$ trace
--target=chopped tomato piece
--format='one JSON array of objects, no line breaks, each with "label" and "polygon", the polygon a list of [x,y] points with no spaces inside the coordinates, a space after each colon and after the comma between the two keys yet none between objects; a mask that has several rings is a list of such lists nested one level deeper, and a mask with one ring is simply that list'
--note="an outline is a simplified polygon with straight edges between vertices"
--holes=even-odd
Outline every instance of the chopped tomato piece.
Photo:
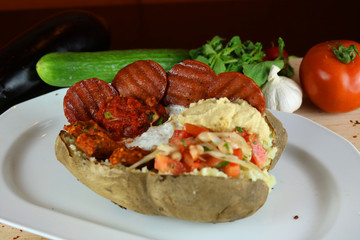
[{"label": "chopped tomato piece", "polygon": [[224,166],[223,170],[225,174],[226,173],[229,177],[233,177],[235,178],[240,176],[240,165],[235,163],[230,163],[225,166]]},{"label": "chopped tomato piece", "polygon": [[241,160],[243,159],[243,156],[242,149],[240,148],[236,149],[233,150],[233,155],[236,156]]},{"label": "chopped tomato piece", "polygon": [[184,130],[191,135],[195,137],[199,135],[199,134],[203,132],[208,131],[208,129],[203,127],[194,125],[189,123],[185,123],[184,126]]},{"label": "chopped tomato piece", "polygon": [[188,168],[191,172],[192,171],[196,169],[199,169],[202,165],[202,164],[201,160],[197,159],[193,159],[193,158],[189,152],[188,151],[184,151],[182,155],[183,156],[182,161]]},{"label": "chopped tomato piece", "polygon": [[173,134],[172,138],[187,138],[191,136],[184,130],[175,130]]},{"label": "chopped tomato piece", "polygon": [[267,153],[265,149],[263,147],[255,134],[251,134],[249,138],[251,147],[252,147],[252,157],[251,162],[258,166],[261,170],[262,169],[266,166],[267,158]]},{"label": "chopped tomato piece", "polygon": [[224,161],[218,158],[216,158],[212,156],[207,156],[206,159],[206,166],[209,167],[215,168],[219,166],[219,164],[220,164]]},{"label": "chopped tomato piece", "polygon": [[178,175],[182,173],[186,172],[186,168],[183,163],[180,162],[172,159],[172,158],[158,154],[157,156],[156,154],[154,168],[158,170],[158,171],[170,173],[174,175]]},{"label": "chopped tomato piece", "polygon": [[198,143],[195,138],[191,137],[184,138],[178,137],[174,137],[174,136],[168,141],[171,143],[175,144],[179,149],[179,150],[181,153],[191,145],[194,145]]},{"label": "chopped tomato piece", "polygon": [[242,137],[247,141],[249,141],[249,133],[244,129],[240,127],[236,127],[236,133],[240,135]]},{"label": "chopped tomato piece", "polygon": [[192,167],[194,164],[194,160],[191,155],[188,151],[184,151],[182,154],[182,160],[188,167]]},{"label": "chopped tomato piece", "polygon": [[204,166],[204,162],[199,159],[198,159],[196,160],[195,160],[192,167],[191,167],[190,171],[194,171],[193,170],[202,168]]},{"label": "chopped tomato piece", "polygon": [[207,159],[207,165],[205,166],[210,167],[217,168],[221,170],[230,177],[239,177],[240,175],[240,165],[238,164],[225,161],[211,156],[210,155]]}]

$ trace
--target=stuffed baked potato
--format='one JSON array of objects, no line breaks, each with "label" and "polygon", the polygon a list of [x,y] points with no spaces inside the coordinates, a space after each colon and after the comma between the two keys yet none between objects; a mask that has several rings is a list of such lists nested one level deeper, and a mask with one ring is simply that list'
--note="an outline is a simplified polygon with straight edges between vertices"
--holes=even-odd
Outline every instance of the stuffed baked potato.
[{"label": "stuffed baked potato", "polygon": [[[92,159],[74,147],[75,138],[65,131],[61,131],[56,141],[56,157],[77,179],[98,194],[125,208],[141,213],[151,215],[161,215],[199,222],[226,222],[248,217],[257,211],[266,201],[269,191],[269,186],[261,179],[254,181],[250,179],[207,176],[177,175],[159,174],[150,170],[145,172],[120,165],[110,166],[102,162]],[[273,144],[278,148],[276,155],[272,161],[269,170],[274,167],[286,145],[287,135],[282,125],[270,112],[266,111],[265,116],[275,135]]]},{"label": "stuffed baked potato", "polygon": [[[228,222],[247,217],[255,213],[265,202],[275,180],[268,173],[276,164],[285,148],[287,141],[287,133],[280,121],[270,112],[266,110],[263,114],[256,112],[263,119],[269,130],[271,142],[269,148],[272,153],[260,167],[253,163],[251,155],[243,157],[243,161],[238,168],[241,173],[235,177],[226,175],[219,169],[224,167],[199,167],[179,173],[167,172],[155,166],[157,158],[162,152],[161,148],[149,150],[148,154],[132,164],[112,164],[106,159],[99,159],[86,153],[76,143],[77,137],[67,131],[62,130],[56,140],[55,150],[57,159],[82,183],[98,194],[108,199],[122,207],[142,214],[167,216],[197,222]],[[220,163],[230,163],[232,158],[226,158],[231,153],[226,153]],[[204,174],[200,169],[215,170],[210,174]],[[256,173],[249,176],[249,170],[244,170],[242,175],[243,167],[249,168]],[[108,112],[104,112],[105,117],[109,117]],[[177,118],[170,117],[170,122]],[[240,163],[238,158],[234,163]],[[98,119],[96,114],[92,118]],[[254,154],[254,147],[250,153]],[[167,164],[173,168],[172,163]],[[189,147],[184,143],[185,148]]]}]

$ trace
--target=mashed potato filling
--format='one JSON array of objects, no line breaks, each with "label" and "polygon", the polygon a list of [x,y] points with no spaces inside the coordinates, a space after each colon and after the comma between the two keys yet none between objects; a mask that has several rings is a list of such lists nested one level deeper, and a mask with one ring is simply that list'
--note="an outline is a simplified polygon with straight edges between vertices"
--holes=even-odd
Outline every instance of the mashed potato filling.
[{"label": "mashed potato filling", "polygon": [[186,123],[202,126],[217,132],[232,131],[237,127],[241,127],[245,129],[250,133],[257,133],[262,143],[267,145],[271,131],[268,125],[259,111],[244,100],[240,99],[233,102],[226,98],[214,99],[216,98],[210,98],[212,99],[201,100],[195,103],[190,104],[190,107],[183,111],[178,117],[178,121],[183,125]]}]

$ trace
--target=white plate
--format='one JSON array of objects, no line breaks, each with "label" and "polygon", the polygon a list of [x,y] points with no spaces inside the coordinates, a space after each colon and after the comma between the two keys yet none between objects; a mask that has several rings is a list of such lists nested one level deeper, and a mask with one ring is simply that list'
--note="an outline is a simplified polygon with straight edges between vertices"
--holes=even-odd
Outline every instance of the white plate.
[{"label": "white plate", "polygon": [[251,217],[230,223],[212,224],[196,223],[158,216],[148,216],[122,209],[109,201],[99,196],[77,181],[56,159],[54,153],[54,143],[59,130],[67,123],[62,110],[62,101],[66,88],[28,101],[12,108],[0,116],[0,221],[52,239],[208,239],[339,239],[360,239],[360,154],[351,143],[325,128],[297,115],[278,112],[273,112],[283,123],[288,132],[289,138],[288,145],[273,173],[276,177],[278,182],[264,206]]}]

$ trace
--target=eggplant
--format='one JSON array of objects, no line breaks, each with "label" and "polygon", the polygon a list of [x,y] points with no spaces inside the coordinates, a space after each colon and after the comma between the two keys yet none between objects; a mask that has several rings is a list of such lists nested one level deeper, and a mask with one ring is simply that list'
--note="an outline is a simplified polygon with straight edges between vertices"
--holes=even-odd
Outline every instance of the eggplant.
[{"label": "eggplant", "polygon": [[44,19],[20,34],[0,49],[0,114],[13,105],[28,99],[56,89],[43,82],[36,72],[36,64],[41,57],[46,54],[52,52],[80,52],[102,51],[110,49],[110,38],[109,29],[106,22],[100,17],[90,12],[79,10],[70,10],[61,12],[50,16]]}]

